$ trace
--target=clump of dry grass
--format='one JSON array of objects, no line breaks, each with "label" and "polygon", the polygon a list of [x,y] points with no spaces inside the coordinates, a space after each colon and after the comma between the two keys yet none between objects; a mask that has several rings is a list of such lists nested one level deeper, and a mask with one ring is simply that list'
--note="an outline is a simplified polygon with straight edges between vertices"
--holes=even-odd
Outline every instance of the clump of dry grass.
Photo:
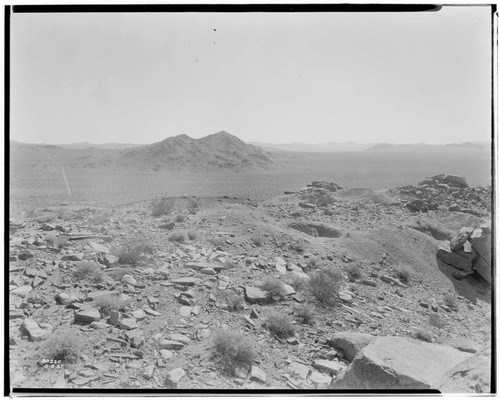
[{"label": "clump of dry grass", "polygon": [[350,280],[354,281],[361,278],[362,276],[362,272],[361,268],[358,265],[352,264],[347,267],[347,274]]},{"label": "clump of dry grass", "polygon": [[60,249],[65,248],[69,243],[69,239],[67,236],[61,235],[62,236],[58,236],[54,241],[54,246]]},{"label": "clump of dry grass", "polygon": [[73,273],[73,278],[78,281],[87,281],[91,283],[96,284],[102,282],[105,276],[100,265],[96,263],[88,261],[82,261],[77,265],[76,269]]},{"label": "clump of dry grass", "polygon": [[295,315],[296,315],[299,322],[299,323],[313,325],[314,323],[314,312],[313,307],[308,304],[304,304],[300,306],[298,306],[294,309]]},{"label": "clump of dry grass", "polygon": [[74,363],[78,360],[81,350],[80,340],[76,332],[69,330],[64,330],[62,331],[52,333],[48,339],[44,343],[40,351],[39,357],[44,359],[61,361],[67,363]]},{"label": "clump of dry grass", "polygon": [[401,267],[397,267],[395,271],[396,275],[401,281],[405,283],[409,283],[411,277],[412,271],[410,267],[406,266],[399,266]]},{"label": "clump of dry grass", "polygon": [[193,230],[189,230],[187,231],[187,235],[189,239],[190,240],[196,240],[198,236],[196,232]]},{"label": "clump of dry grass", "polygon": [[92,217],[88,222],[89,225],[102,225],[107,223],[110,222],[111,218],[111,213],[109,212],[102,212]]},{"label": "clump of dry grass", "polygon": [[188,199],[188,204],[187,209],[189,213],[194,215],[199,210],[200,206],[200,202],[197,198],[193,197]]},{"label": "clump of dry grass", "polygon": [[185,232],[181,231],[177,231],[179,232],[172,232],[169,238],[169,241],[174,242],[184,242],[187,240],[187,236]]},{"label": "clump of dry grass", "polygon": [[256,246],[261,246],[264,244],[265,240],[264,236],[260,233],[254,233],[251,238],[251,242]]},{"label": "clump of dry grass", "polygon": [[294,290],[298,291],[306,289],[308,285],[308,280],[297,275],[293,273],[291,273],[288,279],[288,283],[294,288]]},{"label": "clump of dry grass", "polygon": [[168,215],[173,212],[175,207],[175,203],[174,199],[167,197],[167,195],[163,195],[163,196],[159,198],[152,201],[151,204],[152,215],[155,217],[163,216],[164,215]]},{"label": "clump of dry grass", "polygon": [[431,313],[428,318],[428,323],[440,329],[444,327],[445,325],[441,317],[436,313]]},{"label": "clump of dry grass", "polygon": [[287,292],[285,288],[284,283],[278,279],[270,277],[269,277],[264,280],[264,281],[261,286],[263,290],[267,291],[272,298],[275,299],[281,300],[285,298]]},{"label": "clump of dry grass", "polygon": [[342,272],[340,270],[333,268],[328,268],[313,273],[309,281],[309,288],[312,295],[321,303],[325,305],[335,305],[338,301],[338,293],[344,279]]},{"label": "clump of dry grass", "polygon": [[287,315],[280,312],[276,311],[271,313],[267,319],[266,324],[267,329],[269,330],[271,334],[280,338],[285,339],[294,335],[295,331],[295,327],[293,326],[292,319]]},{"label": "clump of dry grass", "polygon": [[430,343],[432,342],[432,335],[428,332],[420,328],[418,329],[416,329],[413,333],[416,338]]},{"label": "clump of dry grass", "polygon": [[134,269],[129,267],[127,268],[118,268],[114,270],[108,271],[106,271],[106,274],[115,280],[121,281],[124,275],[129,275],[133,274],[134,270]]},{"label": "clump of dry grass", "polygon": [[453,310],[458,310],[458,301],[455,296],[454,296],[450,294],[446,294],[443,298],[444,304]]},{"label": "clump of dry grass", "polygon": [[147,243],[145,239],[136,239],[128,242],[124,244],[119,252],[118,256],[119,260],[118,259],[119,264],[135,265],[139,263],[145,254],[152,254],[154,250],[152,246]]},{"label": "clump of dry grass", "polygon": [[235,374],[237,368],[239,367],[252,365],[255,353],[252,343],[248,340],[242,332],[229,330],[225,329],[226,330],[220,330],[215,333],[213,341],[215,355],[219,360],[219,362],[225,371],[231,374]]},{"label": "clump of dry grass", "polygon": [[95,304],[102,314],[107,315],[112,311],[124,311],[124,309],[131,301],[125,301],[121,299],[119,295],[110,294],[99,297],[95,299]]},{"label": "clump of dry grass", "polygon": [[228,290],[228,291],[223,292],[221,296],[223,300],[227,305],[229,311],[238,311],[242,310],[245,303],[243,296],[239,295],[233,291],[232,290]]}]

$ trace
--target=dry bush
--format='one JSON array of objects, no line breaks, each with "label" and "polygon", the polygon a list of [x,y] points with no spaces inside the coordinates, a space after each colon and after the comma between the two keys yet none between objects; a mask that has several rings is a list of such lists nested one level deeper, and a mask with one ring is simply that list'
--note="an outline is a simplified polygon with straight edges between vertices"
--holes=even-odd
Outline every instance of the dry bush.
[{"label": "dry bush", "polygon": [[187,237],[188,235],[189,240],[196,240],[198,236],[196,232],[197,231],[192,230],[188,230],[187,233]]},{"label": "dry bush", "polygon": [[112,311],[124,311],[124,309],[131,301],[125,301],[121,299],[119,295],[110,294],[99,297],[95,299],[95,304],[102,314],[107,315]]},{"label": "dry bush", "polygon": [[187,208],[189,213],[194,215],[199,210],[200,206],[200,201],[196,198],[189,198],[188,200],[188,204]]},{"label": "dry bush", "polygon": [[445,325],[441,317],[436,313],[431,313],[428,318],[428,323],[440,329],[444,327]]},{"label": "dry bush", "polygon": [[267,329],[269,330],[271,334],[280,338],[285,339],[294,335],[295,331],[295,327],[293,326],[292,319],[287,315],[280,312],[276,311],[271,313],[267,319],[266,324]]},{"label": "dry bush", "polygon": [[296,242],[290,245],[290,247],[294,250],[300,253],[304,252],[305,249],[303,244],[300,242]]},{"label": "dry bush", "polygon": [[151,207],[153,217],[157,217],[165,215],[169,215],[173,211],[175,207],[175,203],[174,199],[170,198],[165,195],[160,198],[156,199],[151,202]]},{"label": "dry bush", "polygon": [[111,213],[109,212],[103,212],[99,214],[98,214],[91,218],[88,222],[89,225],[102,225],[107,223],[110,222],[111,218]]},{"label": "dry bush", "polygon": [[239,295],[230,289],[229,291],[227,291],[223,292],[221,296],[223,300],[227,305],[229,311],[238,311],[242,310],[245,303],[243,296]]},{"label": "dry bush", "polygon": [[321,264],[321,260],[319,257],[313,256],[311,257],[310,257],[306,263],[306,265],[305,269],[308,271],[310,271],[319,268]]},{"label": "dry bush", "polygon": [[175,221],[176,222],[180,223],[184,222],[185,218],[182,214],[178,214],[177,216],[176,214]]},{"label": "dry bush", "polygon": [[185,242],[187,239],[186,233],[185,232],[177,231],[179,232],[175,232],[171,233],[170,238],[169,236],[169,241],[174,242]]},{"label": "dry bush", "polygon": [[238,267],[238,264],[235,262],[231,260],[226,260],[223,264],[224,271],[225,270],[229,270],[234,269]]},{"label": "dry bush", "polygon": [[81,351],[81,346],[80,344],[81,340],[75,332],[70,330],[66,330],[62,331],[57,331],[51,334],[47,340],[43,344],[41,348],[39,357],[43,359],[55,360],[70,363],[74,363],[76,362]]},{"label": "dry bush", "polygon": [[325,305],[335,305],[338,301],[338,293],[344,279],[342,272],[338,269],[331,268],[325,269],[312,273],[309,282],[309,289],[312,295],[321,303]]},{"label": "dry bush", "polygon": [[139,263],[145,254],[152,254],[154,250],[152,246],[147,243],[145,239],[135,239],[137,240],[132,240],[124,244],[119,252],[118,256],[119,260],[118,259],[119,264],[123,264],[134,265]]},{"label": "dry bush", "polygon": [[308,280],[297,275],[293,273],[291,273],[289,277],[288,282],[294,289],[294,290],[298,291],[306,289],[308,284]]},{"label": "dry bush", "polygon": [[395,271],[396,275],[401,281],[405,283],[409,283],[412,273],[412,271],[410,267],[406,266],[399,266],[401,267],[397,267]]},{"label": "dry bush", "polygon": [[252,365],[255,354],[252,343],[248,340],[242,332],[224,329],[216,331],[213,339],[215,356],[219,358],[220,365],[230,374],[235,374],[236,369],[239,367]]},{"label": "dry bush", "polygon": [[263,245],[265,241],[264,237],[261,233],[257,233],[253,235],[252,234],[251,241],[255,246],[261,246]]},{"label": "dry bush", "polygon": [[314,312],[313,307],[308,304],[305,304],[298,306],[294,309],[295,315],[296,315],[299,322],[299,323],[313,325],[314,323]]},{"label": "dry bush", "polygon": [[417,329],[413,332],[415,337],[418,339],[431,343],[432,341],[432,337],[430,333],[424,330],[419,328],[420,329]]},{"label": "dry bush", "polygon": [[218,237],[211,237],[207,239],[207,240],[209,244],[216,248],[221,248],[226,244],[224,240],[222,238]]},{"label": "dry bush", "polygon": [[66,236],[58,236],[54,241],[55,248],[56,247],[60,249],[65,248],[69,243],[69,238]]},{"label": "dry bush", "polygon": [[347,267],[347,274],[349,279],[353,281],[354,281],[361,278],[362,276],[362,272],[361,268],[358,265],[352,264]]},{"label": "dry bush", "polygon": [[280,300],[285,298],[287,292],[285,288],[284,283],[280,280],[275,278],[269,277],[264,280],[264,281],[261,286],[263,290],[267,291],[269,293],[270,297],[280,299]]},{"label": "dry bush", "polygon": [[450,294],[446,294],[443,298],[444,304],[453,310],[458,310],[458,300],[454,296]]},{"label": "dry bush", "polygon": [[87,281],[96,284],[102,282],[105,276],[102,270],[100,265],[94,262],[87,261],[83,261],[78,263],[76,269],[73,273],[73,278],[78,281]]}]

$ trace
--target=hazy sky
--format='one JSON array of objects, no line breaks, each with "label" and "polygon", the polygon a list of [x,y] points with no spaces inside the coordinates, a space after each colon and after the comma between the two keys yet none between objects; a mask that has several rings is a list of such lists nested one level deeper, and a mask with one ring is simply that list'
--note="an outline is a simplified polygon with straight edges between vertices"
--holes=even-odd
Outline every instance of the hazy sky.
[{"label": "hazy sky", "polygon": [[82,14],[16,14],[12,15],[11,70],[11,139],[31,143],[112,142],[151,143],[180,134],[198,138],[224,129],[246,141],[275,142],[340,142],[447,143],[490,139],[490,68],[490,7],[462,7],[445,7],[439,12],[415,13],[264,13],[224,14],[206,13]]}]

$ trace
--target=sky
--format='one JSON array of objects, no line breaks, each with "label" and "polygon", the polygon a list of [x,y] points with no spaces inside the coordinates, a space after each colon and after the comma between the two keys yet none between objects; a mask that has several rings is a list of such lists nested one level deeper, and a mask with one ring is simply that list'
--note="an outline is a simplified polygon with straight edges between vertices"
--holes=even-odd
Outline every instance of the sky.
[{"label": "sky", "polygon": [[445,7],[439,12],[409,13],[193,13],[13,14],[11,20],[11,139],[23,142],[59,144],[81,142],[154,143],[182,133],[197,138],[224,130],[247,142],[285,143],[290,142],[428,143],[437,144],[491,140],[490,118],[491,102],[490,7]]}]

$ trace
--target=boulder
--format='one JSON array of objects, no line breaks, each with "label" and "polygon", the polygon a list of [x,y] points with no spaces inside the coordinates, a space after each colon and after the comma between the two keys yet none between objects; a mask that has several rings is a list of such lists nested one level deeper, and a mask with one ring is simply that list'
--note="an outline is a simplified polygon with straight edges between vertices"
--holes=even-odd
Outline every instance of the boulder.
[{"label": "boulder", "polygon": [[260,383],[265,383],[267,379],[265,372],[263,370],[256,366],[252,366],[251,368],[250,375],[250,380],[252,381],[256,381]]},{"label": "boulder", "polygon": [[492,246],[491,229],[486,225],[473,231],[469,239],[473,252],[472,263],[473,267],[486,281],[490,283],[492,282],[491,265],[491,254]]},{"label": "boulder", "polygon": [[378,389],[387,390],[410,389],[432,389],[438,387],[443,374],[469,357],[468,353],[462,352],[451,347],[433,344],[401,337],[389,336],[377,338],[361,350],[350,365],[340,377],[332,382],[330,388],[337,389]]},{"label": "boulder", "polygon": [[470,272],[472,269],[472,253],[468,253],[462,250],[454,252],[451,251],[447,243],[445,242],[440,244],[436,255],[438,259],[445,263],[463,271]]},{"label": "boulder", "polygon": [[490,393],[492,370],[491,344],[452,368],[442,375],[436,388],[443,393]]},{"label": "boulder", "polygon": [[35,321],[27,317],[23,322],[21,326],[21,331],[28,334],[32,341],[41,341],[45,339],[52,333],[53,329],[49,324],[39,324]]},{"label": "boulder", "polygon": [[356,332],[340,332],[333,335],[331,339],[327,342],[330,346],[342,351],[346,360],[351,361],[355,358],[359,351],[369,344],[372,340],[373,341],[376,337],[369,334],[360,333]]},{"label": "boulder", "polygon": [[473,231],[473,229],[469,227],[465,227],[461,229],[460,229],[450,241],[450,250],[454,252],[461,249],[466,241],[469,239]]},{"label": "boulder", "polygon": [[186,376],[186,372],[181,368],[176,368],[168,373],[165,380],[165,385],[170,388],[175,389],[176,389],[179,382]]},{"label": "boulder", "polygon": [[107,247],[94,242],[90,242],[88,245],[94,252],[98,253],[109,254],[110,252],[109,248],[107,248]]},{"label": "boulder", "polygon": [[269,302],[270,300],[269,295],[268,297],[268,292],[255,287],[246,286],[245,288],[245,292],[247,300],[251,303],[256,303],[265,304]]},{"label": "boulder", "polygon": [[99,321],[101,318],[99,310],[93,308],[89,308],[91,309],[82,310],[75,313],[75,321],[76,323],[89,324],[95,321]]}]

